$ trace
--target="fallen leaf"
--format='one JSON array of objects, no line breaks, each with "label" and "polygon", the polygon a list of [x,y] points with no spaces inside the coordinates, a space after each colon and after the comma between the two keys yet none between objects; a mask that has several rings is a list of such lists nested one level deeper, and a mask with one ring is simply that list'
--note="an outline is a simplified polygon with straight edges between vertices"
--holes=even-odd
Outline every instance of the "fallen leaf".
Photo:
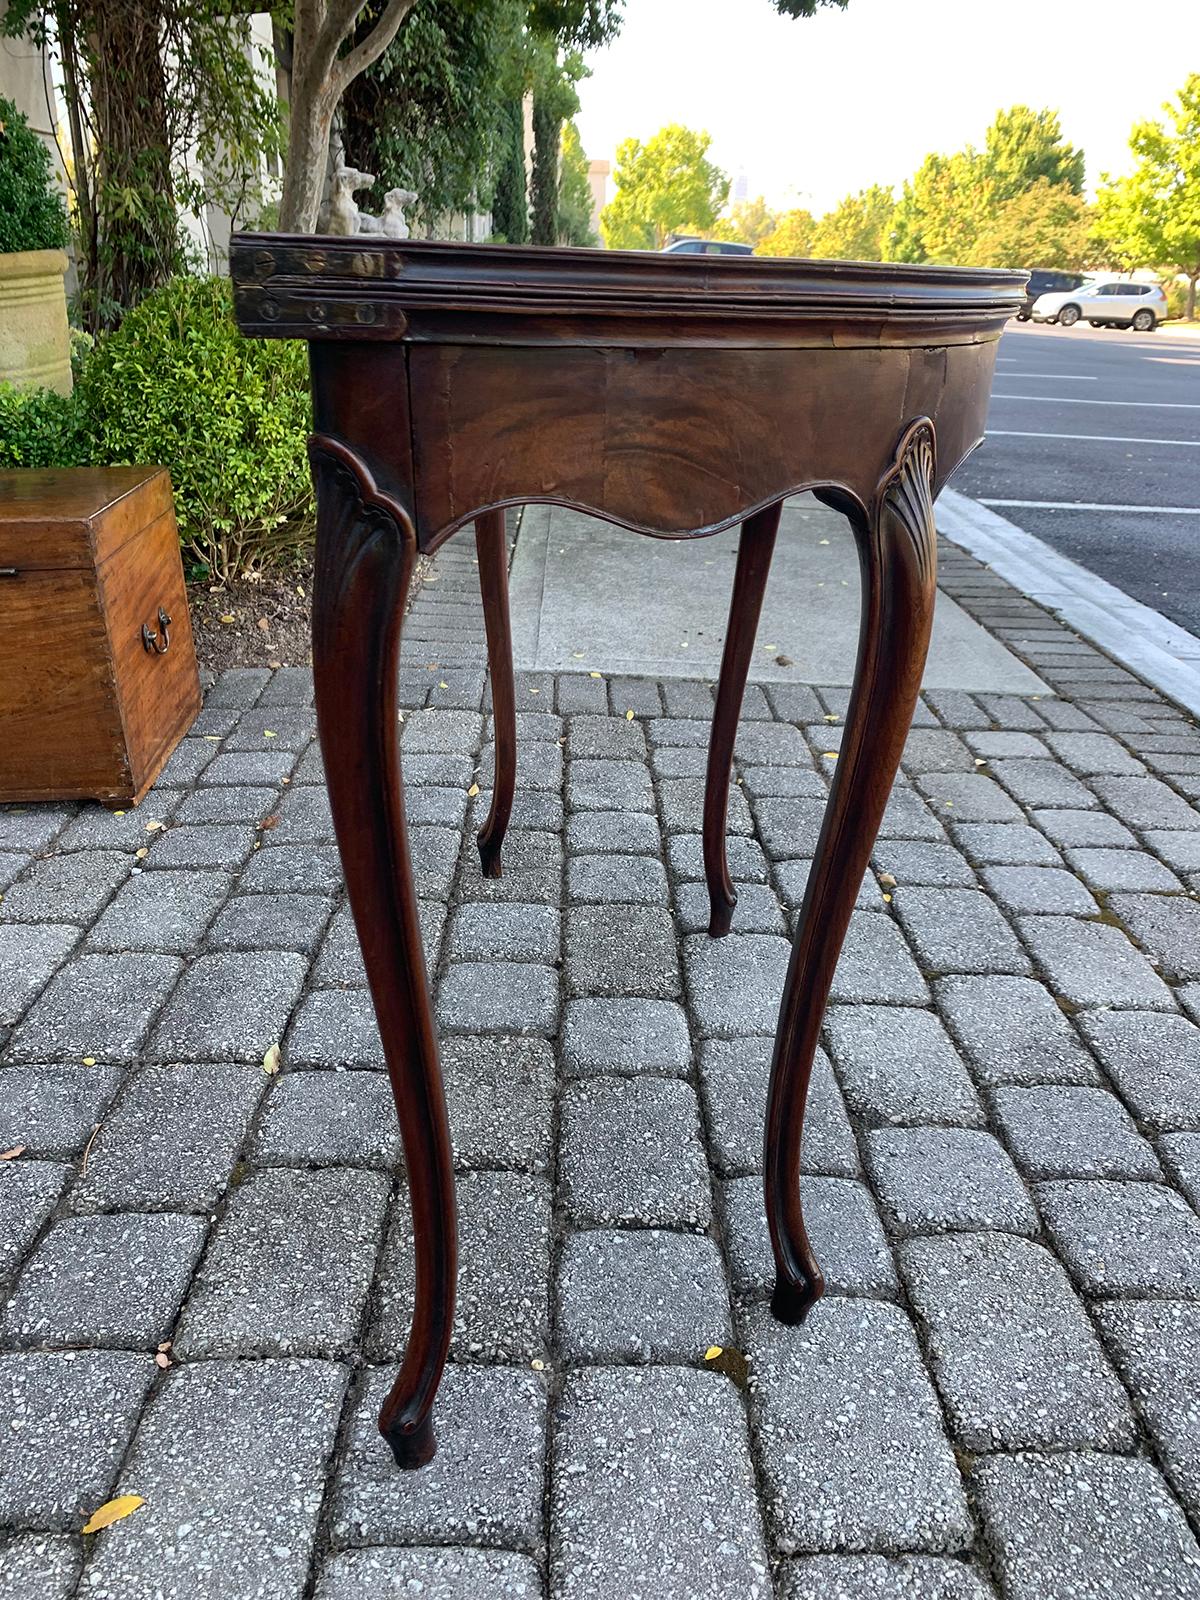
[{"label": "fallen leaf", "polygon": [[24,1152],[27,1147],[24,1143],[12,1147],[0,1153],[0,1160],[11,1160],[17,1158]]},{"label": "fallen leaf", "polygon": [[269,738],[277,737],[276,731],[264,729],[264,737]]},{"label": "fallen leaf", "polygon": [[468,796],[473,798],[480,793],[480,787],[478,783],[472,783],[467,792]]},{"label": "fallen leaf", "polygon": [[839,752],[830,750],[822,753],[824,757],[832,761],[837,761]]},{"label": "fallen leaf", "polygon": [[838,722],[838,717],[834,714],[826,714],[823,720],[829,724],[834,724]]},{"label": "fallen leaf", "polygon": [[714,1360],[722,1354],[722,1347],[713,1345],[706,1350],[704,1360],[709,1361]]},{"label": "fallen leaf", "polygon": [[270,831],[277,827],[281,819],[279,814],[275,813],[267,816],[258,825],[260,831]]},{"label": "fallen leaf", "polygon": [[766,643],[763,647],[766,651],[773,652],[777,651],[778,647],[775,643]]},{"label": "fallen leaf", "polygon": [[99,1507],[91,1516],[81,1529],[84,1534],[93,1534],[127,1517],[145,1504],[144,1497],[132,1494],[118,1496]]},{"label": "fallen leaf", "polygon": [[116,810],[111,814],[115,817],[122,817],[127,813],[123,810]]},{"label": "fallen leaf", "polygon": [[819,545],[828,546],[831,542],[827,539],[822,539],[818,541]]},{"label": "fallen leaf", "polygon": [[169,1369],[172,1365],[170,1356],[164,1352],[158,1352],[155,1357],[155,1362],[158,1367],[164,1370]]},{"label": "fallen leaf", "polygon": [[165,825],[161,820],[151,820],[145,826],[145,831],[150,832],[155,832],[164,829]]},{"label": "fallen leaf", "polygon": [[96,1064],[96,1058],[89,1056],[82,1058],[82,1063],[86,1066],[92,1066]]},{"label": "fallen leaf", "polygon": [[448,684],[444,680],[440,680],[437,686],[441,689],[448,689]]},{"label": "fallen leaf", "polygon": [[634,720],[634,713],[632,709],[627,709],[626,714],[626,720],[630,721]]},{"label": "fallen leaf", "polygon": [[219,621],[224,624],[233,624],[237,618],[232,614],[221,614],[219,617]]},{"label": "fallen leaf", "polygon": [[257,620],[257,627],[265,634],[270,632],[270,624],[266,616],[260,616]]},{"label": "fallen leaf", "polygon": [[221,736],[213,735],[205,735],[201,737],[207,742],[220,742]]},{"label": "fallen leaf", "polygon": [[529,687],[529,693],[535,695],[539,695],[541,691],[539,687]]},{"label": "fallen leaf", "polygon": [[983,766],[987,763],[984,758],[975,758],[974,765],[978,767]]},{"label": "fallen leaf", "polygon": [[893,887],[897,885],[897,880],[895,876],[889,872],[885,872],[879,875],[879,880],[880,884],[886,887]]},{"label": "fallen leaf", "polygon": [[173,1341],[169,1339],[162,1342],[156,1347],[158,1351],[163,1352],[168,1351],[171,1347]]},{"label": "fallen leaf", "polygon": [[881,896],[885,903],[891,903],[893,897],[889,894],[885,893]]},{"label": "fallen leaf", "polygon": [[593,679],[597,679],[601,678],[602,674],[598,671],[589,671],[589,677]]},{"label": "fallen leaf", "polygon": [[531,1362],[532,1369],[539,1372],[545,1370],[545,1361],[539,1358],[534,1358]]},{"label": "fallen leaf", "polygon": [[135,853],[135,858],[140,860],[145,858],[148,854],[148,847],[140,847]]},{"label": "fallen leaf", "polygon": [[265,1053],[262,1061],[263,1071],[269,1075],[276,1075],[280,1069],[281,1050],[279,1044],[275,1042]]},{"label": "fallen leaf", "polygon": [[572,658],[577,660],[580,659],[584,659],[586,653],[577,651],[572,653]]}]

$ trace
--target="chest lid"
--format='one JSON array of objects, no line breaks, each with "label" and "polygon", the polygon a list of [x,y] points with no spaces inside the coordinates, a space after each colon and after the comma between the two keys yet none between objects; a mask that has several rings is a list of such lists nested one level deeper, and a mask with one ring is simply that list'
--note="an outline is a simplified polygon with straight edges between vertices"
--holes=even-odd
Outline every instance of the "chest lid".
[{"label": "chest lid", "polygon": [[124,544],[173,507],[169,473],[159,466],[111,467],[0,471],[0,568],[27,571],[99,567]]}]

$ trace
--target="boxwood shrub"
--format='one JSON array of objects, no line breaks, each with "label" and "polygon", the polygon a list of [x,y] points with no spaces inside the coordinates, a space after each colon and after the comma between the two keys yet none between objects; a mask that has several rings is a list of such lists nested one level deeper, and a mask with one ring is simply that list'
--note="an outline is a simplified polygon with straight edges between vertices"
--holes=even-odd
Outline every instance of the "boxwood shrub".
[{"label": "boxwood shrub", "polygon": [[0,254],[65,248],[69,235],[65,205],[52,180],[50,154],[44,142],[29,128],[27,120],[10,100],[0,97]]},{"label": "boxwood shrub", "polygon": [[311,425],[306,347],[302,342],[244,339],[233,322],[231,289],[225,279],[182,277],[151,294],[102,339],[84,363],[74,392],[93,461],[115,464],[157,463],[170,468],[182,543],[215,577],[226,578],[277,559],[310,535],[313,505],[305,442]]}]

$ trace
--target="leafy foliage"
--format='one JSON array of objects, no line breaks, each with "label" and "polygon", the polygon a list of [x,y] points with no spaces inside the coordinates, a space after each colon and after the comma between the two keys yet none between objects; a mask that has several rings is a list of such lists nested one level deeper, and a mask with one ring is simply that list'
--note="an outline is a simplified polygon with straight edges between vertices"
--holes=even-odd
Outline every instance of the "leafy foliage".
[{"label": "leafy foliage", "polygon": [[82,427],[80,408],[74,397],[46,389],[18,389],[6,383],[0,383],[0,469],[67,467],[88,464],[89,446]]},{"label": "leafy foliage", "polygon": [[1097,198],[1096,240],[1122,266],[1171,267],[1189,280],[1185,314],[1194,318],[1196,307],[1196,285],[1200,275],[1200,73],[1188,76],[1176,102],[1165,105],[1166,122],[1144,122],[1134,127],[1129,144],[1138,162],[1132,174],[1115,182],[1106,180]]},{"label": "leafy foliage", "polygon": [[610,248],[661,248],[670,232],[684,227],[705,231],[712,227],[729,194],[729,178],[706,157],[712,140],[708,134],[671,123],[644,143],[631,137],[618,145],[615,174],[616,196],[602,211],[599,225]]},{"label": "leafy foliage", "polygon": [[312,513],[312,493],[305,447],[310,421],[306,351],[302,342],[244,339],[234,325],[229,284],[221,278],[179,278],[150,295],[101,341],[85,365],[75,393],[92,461],[115,464],[161,463],[171,470],[182,543],[219,578],[226,578],[269,559],[305,536]]},{"label": "leafy foliage", "polygon": [[998,112],[986,135],[982,171],[994,200],[1002,203],[1023,193],[1038,180],[1043,180],[1051,187],[1064,187],[1074,195],[1081,195],[1084,187],[1085,161],[1083,150],[1065,144],[1057,113],[1047,109],[1035,111],[1023,104]]},{"label": "leafy foliage", "polygon": [[523,140],[523,112],[521,100],[513,98],[506,103],[503,141],[499,149],[492,205],[493,234],[501,242],[520,244],[529,242],[529,225]]},{"label": "leafy foliage", "polygon": [[64,203],[53,185],[49,152],[40,138],[29,128],[27,120],[10,100],[0,97],[0,254],[64,248],[69,238]]},{"label": "leafy foliage", "polygon": [[1062,184],[1054,185],[1041,176],[1024,191],[1003,202],[983,224],[972,248],[975,260],[998,267],[1023,268],[1033,263],[1043,267],[1074,270],[1088,260],[1091,222],[1090,211],[1083,198]]},{"label": "leafy foliage", "polygon": [[0,33],[53,41],[62,66],[72,145],[72,211],[77,233],[81,313],[90,332],[116,323],[122,311],[186,265],[179,207],[201,215],[208,201],[224,205],[236,217],[255,210],[260,163],[281,152],[281,117],[276,97],[261,84],[252,65],[249,15],[230,9],[226,0],[154,0],[146,5],[100,0],[10,0],[0,22]]},{"label": "leafy foliage", "polygon": [[816,225],[811,213],[801,207],[784,213],[777,218],[775,227],[757,246],[757,255],[784,257],[805,257],[811,254],[812,241]]},{"label": "leafy foliage", "polygon": [[[1057,113],[1016,106],[998,113],[988,131],[983,152],[970,146],[951,155],[930,154],[903,190],[883,252],[887,260],[957,264],[994,264],[983,248],[996,235],[998,209],[1011,205],[1041,181],[1056,200],[1081,194],[1084,169],[1082,152],[1064,143]],[[1079,259],[1067,259],[1071,252],[1060,248],[1060,259],[1050,263],[1028,253],[1039,244],[1036,235],[1027,246],[1014,246],[1024,257],[1018,264],[1079,266]],[[1023,216],[1028,220],[1030,211],[1017,207],[1001,235],[1011,243]],[[1067,205],[1054,232],[1061,245],[1076,236],[1062,226],[1063,218],[1075,212]],[[1051,201],[1043,198],[1033,208],[1042,217]]]},{"label": "leafy foliage", "polygon": [[726,215],[718,218],[709,231],[709,236],[717,240],[747,243],[755,248],[774,231],[779,221],[779,215],[769,209],[762,195],[752,199],[733,203]]},{"label": "leafy foliage", "polygon": [[876,185],[845,198],[817,224],[812,236],[811,253],[814,257],[845,260],[876,261],[881,259],[895,209],[895,199],[891,189]]},{"label": "leafy foliage", "polygon": [[431,231],[445,213],[487,207],[491,200],[494,168],[508,155],[512,132],[510,105],[518,86],[515,56],[526,10],[522,0],[421,0],[379,61],[352,82],[343,99],[344,141],[349,162],[377,175],[376,188],[360,200],[364,209],[380,210],[387,189],[407,186],[419,195],[409,214]]}]

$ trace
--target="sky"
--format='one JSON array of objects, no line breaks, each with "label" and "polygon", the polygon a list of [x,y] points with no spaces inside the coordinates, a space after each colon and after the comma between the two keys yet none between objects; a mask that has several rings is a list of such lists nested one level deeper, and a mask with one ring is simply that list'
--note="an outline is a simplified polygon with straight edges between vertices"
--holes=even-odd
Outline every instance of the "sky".
[{"label": "sky", "polygon": [[[593,76],[580,85],[579,133],[588,158],[614,160],[617,143],[630,135],[645,139],[666,123],[679,122],[712,134],[711,157],[733,178],[744,173],[750,197],[761,193],[774,208],[802,206],[819,215],[847,194],[877,182],[899,187],[930,151],[949,152],[982,140],[996,109],[1020,103],[1059,110],[1065,137],[1085,150],[1089,193],[1102,174],[1129,170],[1128,135],[1133,122],[1154,117],[1200,63],[1196,0],[1104,0],[1062,7],[998,7],[975,0],[850,0],[846,10],[826,9],[810,19],[791,20],[778,14],[770,0],[625,0],[625,24],[615,44],[587,56]],[[1139,18],[1151,36],[1139,43]]]}]

